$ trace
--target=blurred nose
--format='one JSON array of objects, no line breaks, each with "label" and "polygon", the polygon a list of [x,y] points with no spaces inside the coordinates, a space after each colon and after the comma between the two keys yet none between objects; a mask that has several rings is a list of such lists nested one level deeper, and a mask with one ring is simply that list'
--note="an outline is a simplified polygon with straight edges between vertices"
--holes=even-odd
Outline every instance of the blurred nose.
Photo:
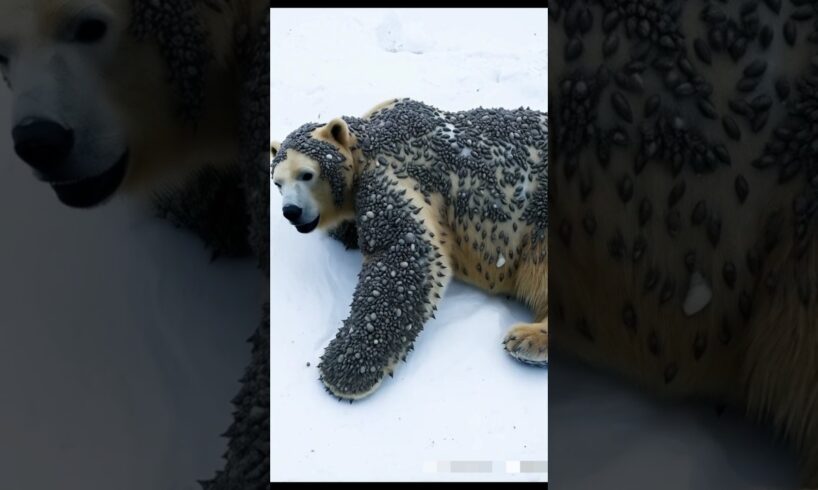
[{"label": "blurred nose", "polygon": [[38,119],[36,120],[29,120],[15,126],[12,130],[12,136],[16,153],[24,161],[36,169],[41,170],[46,170],[63,162],[70,153],[74,143],[73,131],[65,128],[61,125],[49,120]]},{"label": "blurred nose", "polygon": [[295,221],[301,216],[302,212],[302,208],[294,205],[285,205],[283,208],[284,217],[290,221]]}]

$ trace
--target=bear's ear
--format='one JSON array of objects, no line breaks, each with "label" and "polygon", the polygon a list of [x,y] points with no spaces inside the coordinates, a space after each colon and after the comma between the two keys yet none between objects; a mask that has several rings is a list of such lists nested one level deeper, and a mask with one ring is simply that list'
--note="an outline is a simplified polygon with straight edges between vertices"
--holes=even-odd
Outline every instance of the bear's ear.
[{"label": "bear's ear", "polygon": [[281,146],[281,143],[277,141],[272,141],[271,144],[271,155],[274,159],[277,154]]},{"label": "bear's ear", "polygon": [[350,135],[347,123],[341,118],[334,118],[324,127],[322,132],[324,137],[329,140],[337,142],[340,145],[344,147],[348,147],[350,142]]}]

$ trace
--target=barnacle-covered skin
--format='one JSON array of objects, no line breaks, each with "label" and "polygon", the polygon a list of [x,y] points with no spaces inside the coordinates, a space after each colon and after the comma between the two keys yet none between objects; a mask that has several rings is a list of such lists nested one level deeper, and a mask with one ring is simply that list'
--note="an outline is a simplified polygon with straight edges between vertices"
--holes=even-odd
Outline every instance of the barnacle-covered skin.
[{"label": "barnacle-covered skin", "polygon": [[447,265],[443,262],[433,239],[434,232],[428,229],[414,215],[422,209],[416,202],[418,197],[406,199],[406,189],[400,189],[384,170],[380,172],[369,172],[361,175],[356,203],[360,213],[359,240],[365,260],[353,298],[351,312],[336,337],[325,350],[319,367],[323,382],[336,396],[344,398],[360,398],[372,392],[411,346],[432,312],[435,304],[450,277]]},{"label": "barnacle-covered skin", "polygon": [[550,3],[550,101],[553,137],[552,216],[557,230],[551,244],[556,276],[554,287],[554,345],[665,394],[705,398],[737,406],[757,419],[769,421],[795,445],[801,455],[804,487],[818,489],[818,248],[814,236],[818,203],[818,123],[818,10],[813,2],[776,0],[740,2],[700,1],[614,0],[573,2],[560,0]]},{"label": "barnacle-covered skin", "polygon": [[520,339],[510,333],[506,345],[512,355],[525,362],[544,366],[547,359],[547,281],[548,171],[547,114],[527,109],[480,109],[449,113],[410,99],[394,99],[381,104],[361,118],[347,117],[336,119],[326,125],[306,124],[286,138],[273,161],[273,177],[278,185],[288,186],[288,176],[297,174],[298,165],[318,167],[322,184],[312,191],[320,212],[319,226],[329,229],[353,219],[364,261],[349,316],[323,354],[319,367],[323,383],[334,396],[351,400],[368,396],[409,352],[427,320],[433,316],[445,288],[452,278],[464,280],[493,293],[516,296],[529,304],[535,312],[538,326]]}]

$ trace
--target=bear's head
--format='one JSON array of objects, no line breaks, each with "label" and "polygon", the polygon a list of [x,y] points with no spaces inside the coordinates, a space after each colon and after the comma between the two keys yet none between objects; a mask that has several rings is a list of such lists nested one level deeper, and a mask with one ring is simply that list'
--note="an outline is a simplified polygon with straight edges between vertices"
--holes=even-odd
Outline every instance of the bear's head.
[{"label": "bear's head", "polygon": [[337,118],[324,125],[307,123],[293,132],[280,144],[274,142],[272,146],[273,160],[273,182],[282,194],[282,214],[302,233],[308,233],[317,228],[327,229],[353,216],[353,200],[351,193],[355,170],[353,151],[355,140],[345,119]]},{"label": "bear's head", "polygon": [[229,95],[236,85],[235,76],[230,74],[225,46],[233,42],[231,35],[210,36],[208,29],[217,14],[207,3],[196,0],[4,0],[0,6],[0,68],[12,95],[11,128],[15,152],[33,171],[37,179],[49,184],[63,203],[77,208],[98,205],[120,190],[151,194],[160,183],[173,183],[190,175],[190,171],[204,163],[228,161],[237,153],[236,101]]}]

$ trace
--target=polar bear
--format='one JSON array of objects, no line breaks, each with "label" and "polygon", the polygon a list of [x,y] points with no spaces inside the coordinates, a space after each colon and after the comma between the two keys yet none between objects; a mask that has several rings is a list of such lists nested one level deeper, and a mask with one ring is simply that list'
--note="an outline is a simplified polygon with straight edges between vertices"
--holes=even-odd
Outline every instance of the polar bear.
[{"label": "polar bear", "polygon": [[555,228],[551,248],[556,280],[552,286],[552,347],[566,350],[595,365],[624,374],[640,384],[665,395],[702,398],[733,406],[758,420],[768,421],[800,451],[805,488],[818,488],[818,243],[815,239],[818,180],[817,176],[818,64],[813,43],[817,37],[813,5],[802,2],[647,2],[556,2],[551,6],[549,83],[553,138],[552,215]]},{"label": "polar bear", "polygon": [[341,234],[355,237],[365,258],[349,316],[322,356],[319,368],[324,385],[331,394],[350,401],[370,395],[411,349],[426,321],[433,315],[449,281],[455,277],[492,293],[514,296],[531,306],[536,318],[533,323],[515,325],[504,340],[506,350],[518,360],[540,366],[547,363],[548,263],[548,159],[547,114],[531,110],[480,109],[449,113],[411,99],[393,99],[378,105],[361,118],[349,117],[336,118],[325,124],[306,123],[288,136],[281,144],[273,143],[273,181],[282,194],[282,214],[303,234],[318,229],[338,231],[338,225],[346,228]]},{"label": "polar bear", "polygon": [[[261,268],[268,276],[269,224],[269,190],[267,148],[269,80],[269,2],[254,0],[6,0],[0,6],[0,70],[12,94],[12,139],[17,156],[32,169],[35,177],[51,186],[59,200],[69,207],[87,208],[102,204],[118,193],[154,199],[164,215],[201,233],[217,253],[256,253]],[[253,338],[254,352],[243,391],[234,399],[237,409],[227,453],[227,468],[206,485],[210,488],[246,488],[268,484],[268,463],[263,448],[268,445],[268,431],[258,430],[257,419],[246,415],[269,409],[263,386],[268,385],[267,319]]]}]

